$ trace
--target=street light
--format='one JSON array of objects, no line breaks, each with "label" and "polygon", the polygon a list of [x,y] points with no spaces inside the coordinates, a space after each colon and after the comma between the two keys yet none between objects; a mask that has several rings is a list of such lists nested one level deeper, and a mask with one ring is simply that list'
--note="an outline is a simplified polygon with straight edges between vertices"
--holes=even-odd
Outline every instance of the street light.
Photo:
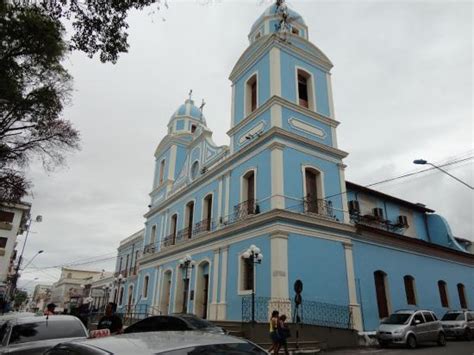
[{"label": "street light", "polygon": [[254,245],[251,245],[242,255],[243,258],[249,260],[252,264],[253,281],[252,284],[252,323],[255,323],[255,285],[256,275],[255,271],[256,271],[255,265],[257,264],[261,264],[261,263],[263,259],[263,255],[261,252],[260,248]]},{"label": "street light", "polygon": [[194,268],[195,264],[195,262],[188,253],[184,258],[179,260],[179,267],[183,269],[185,273],[185,282],[184,289],[183,302],[182,311],[183,313],[187,313],[187,302],[189,287],[189,285],[188,270]]},{"label": "street light", "polygon": [[[23,255],[27,241],[32,223],[33,223],[33,219],[30,217],[28,220],[27,231],[20,255],[18,261],[17,265],[15,269],[15,272],[12,283],[11,293],[13,296],[16,287],[19,276],[19,272],[22,260]],[[42,222],[42,216],[38,215],[35,219],[34,221],[38,223]]]},{"label": "street light", "polygon": [[24,271],[36,257],[40,254],[44,252],[44,250],[39,250],[29,261],[26,266],[21,270]]},{"label": "street light", "polygon": [[474,187],[468,184],[456,177],[446,171],[438,166],[423,159],[417,159],[413,161],[414,164],[421,165],[426,165],[426,164],[430,165],[444,173],[461,183],[466,186],[472,190],[474,190]]}]

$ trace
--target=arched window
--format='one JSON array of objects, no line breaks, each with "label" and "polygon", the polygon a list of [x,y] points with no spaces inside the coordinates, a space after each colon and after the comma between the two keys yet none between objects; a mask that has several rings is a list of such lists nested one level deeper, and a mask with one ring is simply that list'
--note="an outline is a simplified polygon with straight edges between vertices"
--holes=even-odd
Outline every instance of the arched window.
[{"label": "arched window", "polygon": [[196,130],[196,125],[192,124],[194,125],[191,125],[191,133],[194,133]]},{"label": "arched window", "polygon": [[150,244],[151,244],[155,243],[156,239],[156,229],[157,229],[156,225],[153,225],[151,230],[150,239]]},{"label": "arched window", "polygon": [[149,277],[148,275],[144,277],[143,292],[143,298],[147,298],[148,293]]},{"label": "arched window", "polygon": [[388,317],[389,313],[389,308],[387,294],[387,276],[385,272],[379,270],[374,272],[374,276],[375,286],[377,301],[379,316],[379,318],[383,318]]},{"label": "arched window", "polygon": [[172,245],[174,245],[176,240],[177,224],[177,214],[173,214],[171,218],[170,233],[172,241]]},{"label": "arched window", "polygon": [[461,308],[466,309],[468,308],[467,303],[465,292],[465,287],[462,283],[458,283],[457,286],[459,298]]},{"label": "arched window", "polygon": [[445,281],[441,280],[438,281],[438,286],[439,290],[441,303],[442,307],[449,308],[449,302],[447,290],[447,285]]},{"label": "arched window", "polygon": [[322,184],[321,173],[317,170],[313,168],[304,168],[305,182],[305,212],[320,213],[324,212],[322,210],[324,207],[322,203]]},{"label": "arched window", "polygon": [[210,231],[211,229],[212,208],[212,194],[208,194],[204,199],[203,204],[203,219],[204,227],[206,231]]},{"label": "arched window", "polygon": [[255,205],[256,201],[255,190],[255,174],[254,170],[250,170],[243,176],[242,197],[242,201],[244,202],[243,209],[244,207],[243,213],[248,215],[249,214],[255,214]]},{"label": "arched window", "polygon": [[194,210],[194,201],[190,201],[186,206],[186,212],[185,216],[186,220],[186,224],[187,232],[185,236],[185,237],[189,238],[188,239],[192,237],[193,228]]},{"label": "arched window", "polygon": [[241,257],[240,260],[240,272],[241,276],[240,281],[240,290],[243,291],[247,291],[252,290],[254,281],[254,276],[253,263],[251,259],[252,258],[245,258]]},{"label": "arched window", "polygon": [[123,300],[124,288],[122,287],[120,288],[119,301],[119,305],[122,305],[123,304]]},{"label": "arched window", "polygon": [[314,110],[315,108],[313,96],[312,78],[310,74],[303,70],[299,69],[297,71],[297,90],[298,104],[306,108]]},{"label": "arched window", "polygon": [[160,184],[163,183],[164,179],[165,161],[164,159],[163,159],[160,164],[159,181]]},{"label": "arched window", "polygon": [[246,83],[246,113],[247,115],[251,113],[255,110],[256,110],[258,104],[257,97],[257,75],[255,74],[249,78]]},{"label": "arched window", "polygon": [[410,275],[405,275],[404,278],[405,291],[407,300],[407,304],[411,305],[415,305],[418,303],[416,302],[415,285],[414,278]]},{"label": "arched window", "polygon": [[120,273],[122,271],[123,257],[120,257],[119,266],[118,272]]}]

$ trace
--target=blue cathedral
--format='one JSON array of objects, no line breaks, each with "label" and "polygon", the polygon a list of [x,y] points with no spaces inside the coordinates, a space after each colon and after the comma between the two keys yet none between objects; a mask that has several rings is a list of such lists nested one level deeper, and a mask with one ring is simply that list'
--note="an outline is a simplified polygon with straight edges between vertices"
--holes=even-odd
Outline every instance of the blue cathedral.
[{"label": "blue cathedral", "polygon": [[[250,28],[249,45],[238,59],[230,75],[232,95],[228,146],[216,146],[202,111],[190,97],[171,115],[166,134],[155,150],[155,172],[144,229],[121,241],[118,251],[115,274],[121,281],[114,283],[113,296],[122,312],[129,308],[146,307],[156,314],[187,312],[211,320],[242,321],[244,305],[254,291],[258,300],[265,299],[267,310],[282,309],[290,315],[295,312],[294,285],[298,279],[303,283],[302,303],[311,302],[347,309],[351,328],[358,331],[373,331],[382,319],[397,309],[426,308],[441,316],[448,310],[474,307],[474,256],[469,242],[454,237],[446,220],[428,207],[379,192],[346,180],[344,159],[349,155],[337,145],[337,126],[331,84],[331,59],[309,40],[309,30],[301,16],[281,1],[267,8]],[[265,321],[268,313],[264,313],[260,320]]]}]

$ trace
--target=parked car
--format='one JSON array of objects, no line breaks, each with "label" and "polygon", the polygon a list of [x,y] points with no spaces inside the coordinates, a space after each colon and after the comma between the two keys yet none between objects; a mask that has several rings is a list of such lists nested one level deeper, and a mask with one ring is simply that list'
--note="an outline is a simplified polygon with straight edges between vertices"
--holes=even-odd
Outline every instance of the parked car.
[{"label": "parked car", "polygon": [[428,342],[436,342],[441,346],[446,345],[446,336],[440,321],[439,321],[434,313],[428,310],[399,310],[392,314],[387,318],[382,321],[376,333],[377,339],[381,347],[385,347],[391,344],[403,344],[410,348],[416,348],[417,344]]},{"label": "parked car", "polygon": [[249,354],[262,355],[267,354],[265,350],[247,340],[226,335],[197,331],[160,331],[158,332],[153,332],[125,334],[109,337],[61,343],[44,353],[44,355],[58,355],[73,354],[96,355],[106,355],[113,354],[122,355],[138,354],[142,355],[153,354],[181,355],[188,354],[200,354],[213,355],[230,353],[231,354]]},{"label": "parked car", "polygon": [[443,328],[445,332],[447,337],[456,337],[458,338],[463,337],[467,340],[472,340],[474,336],[474,311],[461,310],[459,311],[449,311],[445,314],[441,320]]},{"label": "parked car", "polygon": [[20,354],[24,355],[33,354],[40,354],[61,342],[66,340],[83,339],[87,338],[88,334],[87,330],[79,319],[73,316],[58,315],[52,316],[34,316],[17,318],[8,320],[0,328],[0,337],[1,343],[0,350],[0,354]]},{"label": "parked car", "polygon": [[225,334],[225,330],[215,325],[192,314],[173,314],[165,316],[150,316],[131,325],[124,330],[124,333],[136,333],[156,331],[177,331],[196,330],[219,334]]},{"label": "parked car", "polygon": [[7,313],[3,314],[5,315],[0,316],[0,326],[2,325],[9,320],[26,317],[30,317],[35,316],[35,314],[30,312],[11,312]]}]

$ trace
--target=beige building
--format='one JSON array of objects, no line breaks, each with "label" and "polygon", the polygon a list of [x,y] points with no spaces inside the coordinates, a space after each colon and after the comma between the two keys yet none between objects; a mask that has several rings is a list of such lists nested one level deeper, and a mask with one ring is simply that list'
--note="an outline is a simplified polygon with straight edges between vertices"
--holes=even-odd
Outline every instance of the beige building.
[{"label": "beige building", "polygon": [[30,308],[37,310],[43,311],[45,309],[47,304],[50,303],[51,299],[51,293],[52,285],[47,285],[39,284],[35,286],[35,287],[32,298],[32,301],[30,305]]},{"label": "beige building", "polygon": [[100,271],[79,270],[70,268],[62,268],[60,278],[57,282],[53,284],[51,292],[51,301],[57,305],[56,311],[61,311],[65,309],[69,310],[74,306],[78,305],[78,302],[82,301],[85,287],[91,277],[101,275]]},{"label": "beige building", "polygon": [[16,256],[16,252],[17,236],[21,234],[26,230],[28,221],[30,214],[31,204],[22,202],[20,203],[4,203],[0,202],[0,297],[8,292],[7,290],[9,282],[14,274],[14,263]]},{"label": "beige building", "polygon": [[114,280],[114,276],[112,272],[107,272],[103,271],[101,274],[92,276],[86,285],[86,293],[85,297],[84,302],[90,304],[91,309],[103,310],[105,305],[110,301],[112,301],[112,289]]}]

